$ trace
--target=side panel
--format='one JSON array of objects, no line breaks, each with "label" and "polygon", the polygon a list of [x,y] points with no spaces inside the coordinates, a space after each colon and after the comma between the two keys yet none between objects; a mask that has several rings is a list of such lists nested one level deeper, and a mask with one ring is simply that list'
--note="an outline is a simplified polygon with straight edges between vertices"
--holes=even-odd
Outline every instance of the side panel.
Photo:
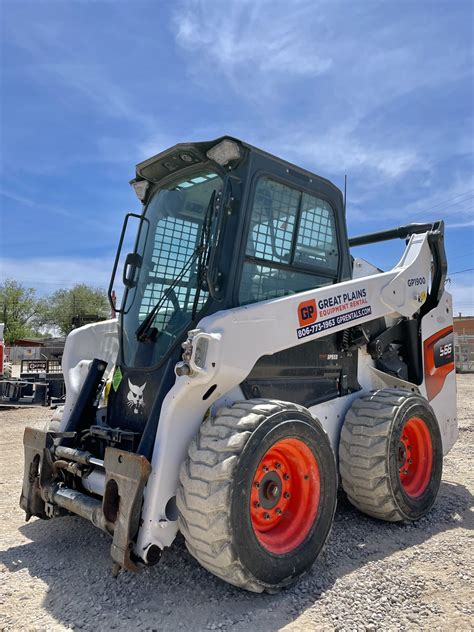
[{"label": "side panel", "polygon": [[440,428],[443,444],[443,453],[447,454],[455,442],[458,436],[458,431],[456,411],[456,382],[454,356],[454,343],[452,309],[452,299],[450,294],[445,291],[438,306],[426,315],[422,320],[423,361],[424,377],[420,390],[429,402],[435,412]]},{"label": "side panel", "polygon": [[264,355],[257,362],[241,387],[247,399],[254,398],[277,399],[289,401],[309,407],[361,389],[357,381],[357,352],[341,352],[337,334],[332,334],[323,338],[290,348],[271,355]]}]

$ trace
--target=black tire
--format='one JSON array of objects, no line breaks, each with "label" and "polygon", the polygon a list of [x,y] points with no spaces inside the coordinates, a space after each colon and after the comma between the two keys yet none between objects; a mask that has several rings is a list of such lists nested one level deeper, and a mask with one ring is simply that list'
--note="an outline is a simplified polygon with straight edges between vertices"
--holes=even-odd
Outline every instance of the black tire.
[{"label": "black tire", "polygon": [[[343,487],[350,502],[362,512],[376,518],[387,521],[411,521],[419,519],[428,513],[436,500],[441,480],[443,459],[442,442],[439,427],[433,411],[426,400],[418,394],[396,389],[382,389],[374,392],[355,401],[347,413],[342,430],[339,448],[340,472]],[[411,431],[413,425],[420,433],[420,438],[410,442],[407,433],[407,427]],[[414,458],[414,447],[408,444],[420,442],[418,458]]]},{"label": "black tire", "polygon": [[[236,403],[204,421],[197,436],[190,445],[188,457],[181,467],[177,501],[179,513],[179,525],[189,551],[206,569],[231,584],[255,592],[273,592],[291,583],[311,566],[323,547],[331,528],[336,505],[337,473],[334,454],[326,434],[318,422],[301,406],[273,400],[250,400]],[[287,440],[303,447],[311,459],[317,461],[319,498],[314,519],[308,527],[307,536],[291,550],[283,553],[270,552],[259,540],[253,526],[251,514],[251,497],[257,469],[273,446]],[[283,511],[286,522],[291,513]]]}]

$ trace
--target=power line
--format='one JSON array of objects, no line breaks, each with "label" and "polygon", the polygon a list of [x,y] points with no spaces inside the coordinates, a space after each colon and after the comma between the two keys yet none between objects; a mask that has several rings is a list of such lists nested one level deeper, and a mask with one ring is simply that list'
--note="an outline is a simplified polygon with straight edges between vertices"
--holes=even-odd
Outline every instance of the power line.
[{"label": "power line", "polygon": [[459,274],[467,272],[472,271],[474,270],[474,268],[468,268],[470,269],[461,270],[461,271],[450,272],[449,271],[448,276],[456,275],[454,274]]},{"label": "power line", "polygon": [[466,201],[473,197],[474,189],[470,189],[465,191],[461,193],[446,199],[424,210],[414,212],[413,215],[419,215],[430,212],[432,210],[445,205],[454,200],[461,197],[466,196],[466,199],[458,200],[454,205],[465,202]]}]

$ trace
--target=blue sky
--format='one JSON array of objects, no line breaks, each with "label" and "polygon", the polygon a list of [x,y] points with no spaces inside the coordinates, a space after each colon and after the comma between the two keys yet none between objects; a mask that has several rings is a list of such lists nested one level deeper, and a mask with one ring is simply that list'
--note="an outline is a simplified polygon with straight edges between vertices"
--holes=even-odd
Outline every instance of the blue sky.
[{"label": "blue sky", "polygon": [[[13,277],[43,294],[81,282],[106,287],[124,213],[140,207],[127,182],[134,176],[134,164],[180,141],[213,139],[227,132],[329,178],[342,187],[345,172],[348,176],[348,219],[350,235],[411,222],[442,218],[447,222],[446,241],[450,273],[474,268],[474,127],[473,36],[474,4],[471,0],[302,2],[277,2],[236,0],[159,2],[136,0],[37,0],[33,2],[2,0],[0,6],[2,53],[1,101],[0,278]],[[450,287],[455,299],[455,311],[474,314],[473,271],[452,275]],[[356,251],[384,267],[392,265],[403,251],[402,241]]]}]

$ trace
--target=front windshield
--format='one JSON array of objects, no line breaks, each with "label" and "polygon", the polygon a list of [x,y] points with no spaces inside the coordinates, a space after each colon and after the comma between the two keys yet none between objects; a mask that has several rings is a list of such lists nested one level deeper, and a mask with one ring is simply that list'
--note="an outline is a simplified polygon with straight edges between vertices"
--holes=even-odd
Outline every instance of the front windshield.
[{"label": "front windshield", "polygon": [[[201,308],[208,299],[207,289],[201,285],[196,306],[194,305],[198,288],[198,257],[193,256],[200,243],[203,224],[213,194],[222,188],[222,179],[218,174],[210,172],[200,172],[185,179],[181,178],[162,188],[154,194],[147,206],[145,216],[150,222],[148,231],[143,231],[137,251],[143,258],[136,287],[126,293],[124,300],[125,312],[123,316],[122,341],[124,363],[129,366],[144,367],[156,365],[192,318],[193,307]],[[140,342],[136,334],[137,329],[159,301],[160,307],[150,324],[151,340]]]}]

